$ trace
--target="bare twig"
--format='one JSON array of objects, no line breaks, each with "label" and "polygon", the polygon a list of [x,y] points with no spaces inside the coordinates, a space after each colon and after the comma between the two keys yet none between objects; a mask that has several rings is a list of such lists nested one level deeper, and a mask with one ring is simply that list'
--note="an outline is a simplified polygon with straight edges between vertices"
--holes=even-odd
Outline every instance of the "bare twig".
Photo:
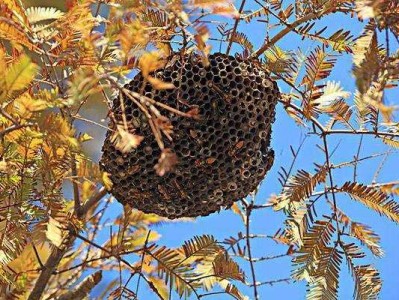
[{"label": "bare twig", "polygon": [[350,130],[340,129],[337,129],[333,130],[326,130],[325,133],[326,135],[339,134],[352,134],[369,135],[373,135],[377,137],[381,136],[392,137],[399,137],[399,133],[388,132],[378,131],[357,130]]},{"label": "bare twig", "polygon": [[33,126],[33,124],[29,123],[25,124],[22,124],[12,125],[9,127],[1,131],[0,132],[0,138],[1,138],[7,134],[16,130],[18,130],[26,127]]},{"label": "bare twig", "polygon": [[244,204],[246,213],[246,220],[245,224],[246,230],[246,242],[248,254],[248,259],[250,266],[253,285],[254,295],[254,299],[256,300],[260,299],[259,298],[256,282],[256,274],[253,260],[252,255],[252,250],[250,240],[250,219],[252,211],[252,207],[254,204],[253,196],[249,205],[245,200],[242,200]]},{"label": "bare twig", "polygon": [[115,258],[119,261],[122,262],[133,270],[135,270],[135,268],[126,260],[120,257],[120,255],[116,254],[115,255],[112,251],[105,248],[79,234],[75,234],[75,236],[86,243],[91,245],[98,249],[99,249],[106,253],[110,254],[110,257],[114,257]]},{"label": "bare twig", "polygon": [[359,160],[360,153],[362,145],[363,139],[363,134],[360,138],[359,144],[358,147],[356,154],[354,158],[354,168],[353,181],[355,182],[357,178],[357,168]]},{"label": "bare twig", "polygon": [[329,182],[332,194],[334,211],[334,217],[336,222],[337,236],[337,240],[339,243],[340,239],[340,233],[338,216],[337,211],[336,194],[335,196],[334,184],[331,167],[330,160],[329,150],[327,138],[325,134],[322,135],[322,136],[324,148],[323,150],[324,150],[326,162],[328,173],[329,178]]},{"label": "bare twig", "polygon": [[44,266],[41,259],[36,247],[34,242],[32,241],[31,240],[33,250],[34,250],[35,255],[40,267],[43,268]]},{"label": "bare twig", "polygon": [[389,150],[385,155],[378,166],[374,174],[372,181],[373,184],[375,184],[377,183],[377,179],[380,174],[381,170],[382,172],[383,167],[387,161],[387,160],[389,156],[392,152],[392,149],[389,149]]},{"label": "bare twig", "polygon": [[[281,279],[273,280],[269,281],[259,282],[256,283],[256,286],[268,285],[272,286],[277,283],[289,283],[293,280],[290,278],[285,278]],[[249,284],[250,287],[252,287],[252,284]]]},{"label": "bare twig", "polygon": [[[140,274],[142,271],[143,266],[146,252],[144,251],[143,251],[140,264],[140,267],[138,271]],[[151,232],[151,230],[149,230],[146,237],[144,245],[144,249],[146,249],[148,244],[149,239]],[[137,281],[136,289],[135,294],[138,295],[139,288],[140,282],[140,278],[142,277],[140,276]]]},{"label": "bare twig", "polygon": [[233,255],[231,256],[236,256],[241,258],[247,261],[258,262],[272,260],[288,256],[290,255],[286,253],[283,254],[271,256],[267,256],[256,258],[254,258],[250,259],[249,256]]},{"label": "bare twig", "polygon": [[314,19],[316,19],[325,14],[332,9],[330,8],[332,7],[328,7],[324,10],[318,11],[313,11],[306,15],[298,19],[291,23],[287,23],[285,24],[285,28],[283,29],[279,32],[269,41],[261,46],[259,49],[254,52],[252,56],[254,57],[258,57],[264,52],[271,46],[276,44],[277,42],[294,29],[302,24]]},{"label": "bare twig", "polygon": [[[240,21],[241,20],[240,16],[238,16],[235,20],[233,28],[230,34],[230,37],[226,52],[226,55],[229,55],[233,41],[233,36],[236,32]],[[245,5],[246,0],[242,0],[241,3],[239,10],[239,15],[242,13]]]},{"label": "bare twig", "polygon": [[221,292],[215,292],[204,294],[199,295],[199,298],[202,298],[210,296],[219,295],[225,294],[227,293],[223,291]]},{"label": "bare twig", "polygon": [[[81,206],[80,199],[78,182],[76,180],[72,180],[74,203],[74,210],[76,215],[80,218],[82,213],[81,210]],[[76,177],[77,175],[76,155],[72,155],[71,162],[71,172],[72,176]]]}]

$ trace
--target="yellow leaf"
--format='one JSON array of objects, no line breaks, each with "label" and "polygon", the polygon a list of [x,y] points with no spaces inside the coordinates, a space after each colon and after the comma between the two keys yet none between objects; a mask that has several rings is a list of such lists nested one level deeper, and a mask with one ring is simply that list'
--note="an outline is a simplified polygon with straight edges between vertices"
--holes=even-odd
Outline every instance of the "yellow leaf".
[{"label": "yellow leaf", "polygon": [[4,160],[4,157],[0,162],[0,172],[4,173],[8,173],[7,172],[8,163]]},{"label": "yellow leaf", "polygon": [[233,204],[231,208],[234,213],[240,216],[243,222],[245,223],[246,221],[246,217],[243,212],[240,208],[236,202],[234,203]]},{"label": "yellow leaf", "polygon": [[13,92],[21,90],[27,88],[32,81],[36,75],[39,69],[37,65],[33,63],[29,57],[23,54],[19,59],[6,70],[5,73],[1,74],[5,79],[4,86],[1,87],[0,96],[0,102],[4,101],[7,97],[11,96]]},{"label": "yellow leaf", "polygon": [[41,126],[43,131],[47,132],[47,139],[51,141],[53,145],[56,141],[61,144],[66,145],[72,148],[78,148],[79,144],[76,138],[74,138],[75,129],[71,126],[68,120],[59,115],[53,114],[49,114],[45,120],[43,120],[43,124]]},{"label": "yellow leaf", "polygon": [[79,136],[78,141],[81,142],[85,142],[91,140],[93,140],[93,137],[86,133],[83,133],[85,134]]},{"label": "yellow leaf", "polygon": [[349,97],[350,93],[346,91],[340,86],[340,82],[328,81],[327,82],[325,86],[322,91],[324,93],[319,98],[313,101],[313,103],[318,105],[318,108],[323,107],[328,107],[332,105],[333,103],[339,99],[345,99]]},{"label": "yellow leaf", "polygon": [[146,44],[149,38],[142,23],[138,20],[134,20],[133,22],[126,24],[119,35],[120,43],[121,43],[121,47],[125,55],[127,57],[131,49],[138,46],[142,46]]},{"label": "yellow leaf", "polygon": [[88,181],[84,181],[81,188],[82,190],[82,199],[85,200],[90,198],[90,197],[96,189],[96,187],[92,182]]},{"label": "yellow leaf", "polygon": [[41,111],[45,109],[49,106],[47,102],[43,100],[35,99],[30,103],[30,105],[26,108],[32,112],[34,112]]},{"label": "yellow leaf", "polygon": [[[124,238],[123,243],[123,247],[124,251],[128,251],[133,250],[144,245],[146,241],[150,243],[159,240],[160,236],[161,235],[154,231],[151,231],[150,235],[147,241],[147,236],[148,230],[143,228],[139,229],[138,229],[131,234],[127,237]],[[114,245],[118,243],[117,239],[113,242],[108,244],[113,245]],[[117,234],[115,237],[118,238]]]},{"label": "yellow leaf", "polygon": [[160,90],[167,89],[171,89],[175,88],[174,84],[169,82],[165,82],[159,79],[154,77],[150,76],[147,78],[150,83],[151,83],[154,88]]},{"label": "yellow leaf", "polygon": [[30,95],[26,92],[25,92],[14,101],[14,106],[16,107],[16,111],[17,111],[21,118],[29,118],[31,114],[31,113],[41,111],[49,107],[49,103],[47,101],[39,99],[35,99]]},{"label": "yellow leaf", "polygon": [[158,293],[162,300],[170,299],[169,298],[169,290],[168,286],[165,285],[164,281],[156,277],[151,277],[153,276],[149,277],[149,281],[153,284],[154,288],[158,291]]},{"label": "yellow leaf", "polygon": [[106,172],[103,172],[102,175],[102,180],[105,187],[109,192],[112,189],[113,183],[110,177],[110,173]]},{"label": "yellow leaf", "polygon": [[62,157],[66,154],[65,149],[60,147],[58,148],[57,148],[56,152],[57,156]]},{"label": "yellow leaf", "polygon": [[57,220],[49,216],[49,220],[47,226],[46,237],[50,240],[52,244],[59,248],[62,246],[63,241],[67,234],[66,233],[61,223]]},{"label": "yellow leaf", "polygon": [[25,12],[23,7],[21,7],[20,2],[15,0],[2,0],[2,4],[4,4],[13,14],[16,18],[14,19],[21,21],[26,24],[27,23],[26,20],[27,20]]},{"label": "yellow leaf", "polygon": [[[2,74],[2,70],[5,70],[6,68],[6,55],[5,50],[4,48],[0,46],[0,74]],[[4,79],[2,76],[0,79],[0,86],[4,85],[3,84]]]},{"label": "yellow leaf", "polygon": [[[14,271],[23,273],[28,269],[32,269],[36,268],[40,266],[33,248],[31,244],[28,244],[17,258],[10,262],[8,266],[11,267]],[[42,261],[46,261],[50,253],[49,244],[47,243],[39,243],[41,244],[36,244],[36,248],[38,256],[40,257]]]},{"label": "yellow leaf", "polygon": [[399,140],[391,139],[393,138],[382,137],[382,141],[386,144],[392,147],[397,148],[399,149]]},{"label": "yellow leaf", "polygon": [[150,51],[152,52],[147,52],[141,56],[140,60],[139,61],[139,67],[141,70],[144,77],[147,78],[151,72],[152,72],[163,67],[164,66],[166,62],[163,58],[160,51]]}]

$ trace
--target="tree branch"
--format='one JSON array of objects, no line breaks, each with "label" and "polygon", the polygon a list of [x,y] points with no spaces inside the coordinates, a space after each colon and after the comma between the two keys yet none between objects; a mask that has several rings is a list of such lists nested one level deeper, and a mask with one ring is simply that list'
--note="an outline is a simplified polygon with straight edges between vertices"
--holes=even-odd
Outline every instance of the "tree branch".
[{"label": "tree branch", "polygon": [[264,52],[271,46],[273,45],[281,39],[290,32],[292,31],[292,29],[306,22],[319,17],[320,13],[321,12],[312,12],[298,19],[292,23],[287,24],[285,28],[279,32],[269,41],[263,45],[257,50],[253,53],[253,57],[258,57]]},{"label": "tree branch", "polygon": [[68,240],[63,244],[61,248],[54,247],[41,272],[37,280],[33,289],[28,298],[28,300],[40,300],[40,299],[51,276],[65,254],[73,243],[75,239],[75,237],[71,235],[68,235]]},{"label": "tree branch", "polygon": [[[44,265],[42,270],[37,280],[33,289],[28,298],[28,300],[40,300],[41,297],[52,275],[56,269],[61,260],[65,254],[72,246],[76,238],[76,234],[73,228],[70,228],[67,236],[63,243],[61,248],[54,247],[49,257]],[[85,216],[89,209],[95,205],[101,198],[105,196],[107,192],[104,186],[94,195],[81,207],[80,211],[82,217]]]}]

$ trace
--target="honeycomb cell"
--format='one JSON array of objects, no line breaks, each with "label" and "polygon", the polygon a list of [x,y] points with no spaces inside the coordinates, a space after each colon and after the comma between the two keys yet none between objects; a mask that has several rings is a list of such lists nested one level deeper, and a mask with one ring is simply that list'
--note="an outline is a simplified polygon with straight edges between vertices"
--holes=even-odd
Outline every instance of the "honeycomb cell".
[{"label": "honeycomb cell", "polygon": [[[165,146],[175,152],[179,160],[174,170],[161,177],[157,175],[154,169],[161,153],[145,117],[137,106],[128,97],[123,97],[124,112],[117,96],[113,101],[113,117],[103,148],[103,154],[100,164],[102,170],[110,173],[113,184],[111,192],[118,201],[148,213],[153,213],[170,218],[205,216],[221,209],[230,207],[234,202],[246,196],[255,189],[273,164],[274,153],[270,146],[271,124],[275,118],[275,106],[280,96],[276,83],[271,80],[268,74],[257,60],[247,60],[219,53],[209,55],[209,66],[204,66],[200,57],[195,54],[185,55],[178,55],[163,69],[158,70],[152,75],[166,82],[173,82],[176,89],[156,90],[146,82],[140,72],[125,88],[139,94],[143,87],[146,96],[185,112],[197,106],[200,114],[200,120],[181,117],[162,110],[162,114],[169,117],[174,129],[171,140],[164,139]],[[116,126],[113,121],[122,124],[124,119],[123,112],[131,129],[145,138],[138,148],[128,153],[123,154],[115,148],[111,138]]]}]

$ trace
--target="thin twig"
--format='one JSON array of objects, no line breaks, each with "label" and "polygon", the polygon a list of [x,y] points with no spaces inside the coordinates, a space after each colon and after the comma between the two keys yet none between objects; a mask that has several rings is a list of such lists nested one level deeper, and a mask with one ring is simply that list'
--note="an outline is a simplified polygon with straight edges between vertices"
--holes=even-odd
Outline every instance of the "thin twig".
[{"label": "thin twig", "polygon": [[73,118],[78,120],[92,124],[100,127],[107,130],[113,131],[113,129],[107,126],[101,124],[92,120],[88,119],[87,119],[83,117],[78,114],[77,114],[73,116]]},{"label": "thin twig", "polygon": [[269,41],[261,46],[259,49],[254,52],[252,56],[254,57],[258,57],[263,53],[271,46],[276,44],[277,42],[294,29],[304,23],[317,18],[331,10],[330,6],[327,10],[318,11],[316,12],[312,12],[302,17],[291,23],[287,23],[284,29],[283,29],[279,32]]},{"label": "thin twig", "polygon": [[88,199],[86,203],[82,205],[82,213],[86,214],[88,211],[90,209],[96,204],[108,193],[106,188],[105,187],[101,187],[100,190],[91,197]]},{"label": "thin twig", "polygon": [[[225,294],[228,294],[224,291],[220,291],[222,292],[215,292],[204,294],[199,295],[199,298],[202,298],[210,296]],[[236,299],[233,295],[232,297],[235,299]]]},{"label": "thin twig", "polygon": [[340,239],[340,233],[338,216],[337,211],[337,204],[335,192],[334,187],[334,183],[333,179],[331,166],[330,161],[329,151],[327,137],[324,133],[322,136],[324,148],[324,150],[326,162],[328,172],[330,188],[332,188],[332,194],[334,210],[334,215],[336,223],[337,235],[337,240],[339,243]]},{"label": "thin twig", "polygon": [[[74,203],[74,209],[75,213],[78,217],[79,218],[82,216],[80,199],[78,182],[76,180],[72,180],[73,191]],[[77,174],[76,155],[74,154],[73,153],[71,160],[71,173],[74,178],[75,176],[76,178]]]},{"label": "thin twig", "polygon": [[399,133],[388,132],[378,131],[357,130],[350,130],[340,129],[336,129],[334,130],[326,130],[325,133],[326,135],[341,134],[350,134],[369,135],[373,135],[377,137],[382,136],[392,137],[396,137],[399,138]]},{"label": "thin twig", "polygon": [[126,260],[120,257],[120,255],[112,253],[112,251],[105,248],[79,234],[74,235],[81,240],[101,250],[106,253],[110,254],[110,256],[115,258],[119,261],[122,262],[133,270],[135,270],[135,268]]},{"label": "thin twig", "polygon": [[68,239],[64,242],[61,248],[54,247],[43,268],[37,280],[33,289],[26,300],[40,300],[43,293],[47,284],[53,273],[53,272],[57,267],[65,254],[72,245],[75,239],[73,236],[68,235]]},{"label": "thin twig", "polygon": [[0,132],[0,138],[1,138],[7,134],[13,132],[13,131],[21,129],[26,127],[33,126],[33,124],[29,123],[25,124],[12,125],[9,127],[1,131]]},{"label": "thin twig", "polygon": [[[303,110],[301,108],[289,101],[279,100],[279,102],[283,104],[286,107],[284,108],[289,107],[298,112],[302,115],[304,116],[305,114]],[[324,127],[316,118],[312,117],[311,116],[309,120],[322,132],[326,132],[325,128]]]},{"label": "thin twig", "polygon": [[[143,266],[146,253],[147,252],[143,251],[140,264],[140,267],[138,271],[140,274],[142,271]],[[144,245],[144,249],[146,249],[148,244],[149,239],[151,232],[151,230],[149,230],[146,237]],[[139,288],[140,282],[140,278],[142,277],[140,276],[137,281],[136,289],[135,294],[138,295]]]},{"label": "thin twig", "polygon": [[357,152],[354,158],[354,168],[353,181],[356,182],[357,178],[357,168],[359,160],[360,153],[362,146],[363,139],[363,135],[361,135],[358,147]]},{"label": "thin twig", "polygon": [[243,200],[244,206],[245,204],[246,218],[245,226],[246,228],[246,242],[248,254],[249,261],[251,272],[253,285],[254,295],[254,299],[257,300],[259,299],[256,282],[256,274],[252,256],[252,251],[251,244],[249,236],[250,236],[250,219],[252,211],[252,207],[254,204],[253,197],[249,205]]},{"label": "thin twig", "polygon": [[385,155],[381,161],[379,165],[376,170],[372,180],[372,182],[374,185],[377,181],[377,179],[390,154],[391,154],[392,149],[389,149],[389,150]]},{"label": "thin twig", "polygon": [[240,257],[241,258],[247,261],[251,261],[255,263],[256,262],[260,262],[265,261],[272,260],[288,256],[290,255],[286,253],[283,254],[271,256],[267,256],[255,258],[250,259],[249,256],[233,255],[232,256]]},{"label": "thin twig", "polygon": [[31,240],[33,250],[34,250],[35,255],[40,267],[43,268],[44,266],[41,259],[36,247],[34,242],[32,241]]},{"label": "thin twig", "polygon": [[[257,281],[256,286],[268,285],[272,286],[277,283],[281,283],[286,282],[284,283],[289,283],[293,280],[290,278],[282,278],[284,279],[272,280],[273,281],[258,282]],[[252,284],[248,285],[251,287],[252,287]]]},{"label": "thin twig", "polygon": [[[233,28],[230,34],[230,37],[226,52],[226,55],[229,55],[233,41],[233,36],[236,32],[240,21],[241,20],[240,16],[238,16],[235,20]],[[239,15],[242,13],[245,5],[246,0],[242,0],[241,3],[239,10]]]}]

